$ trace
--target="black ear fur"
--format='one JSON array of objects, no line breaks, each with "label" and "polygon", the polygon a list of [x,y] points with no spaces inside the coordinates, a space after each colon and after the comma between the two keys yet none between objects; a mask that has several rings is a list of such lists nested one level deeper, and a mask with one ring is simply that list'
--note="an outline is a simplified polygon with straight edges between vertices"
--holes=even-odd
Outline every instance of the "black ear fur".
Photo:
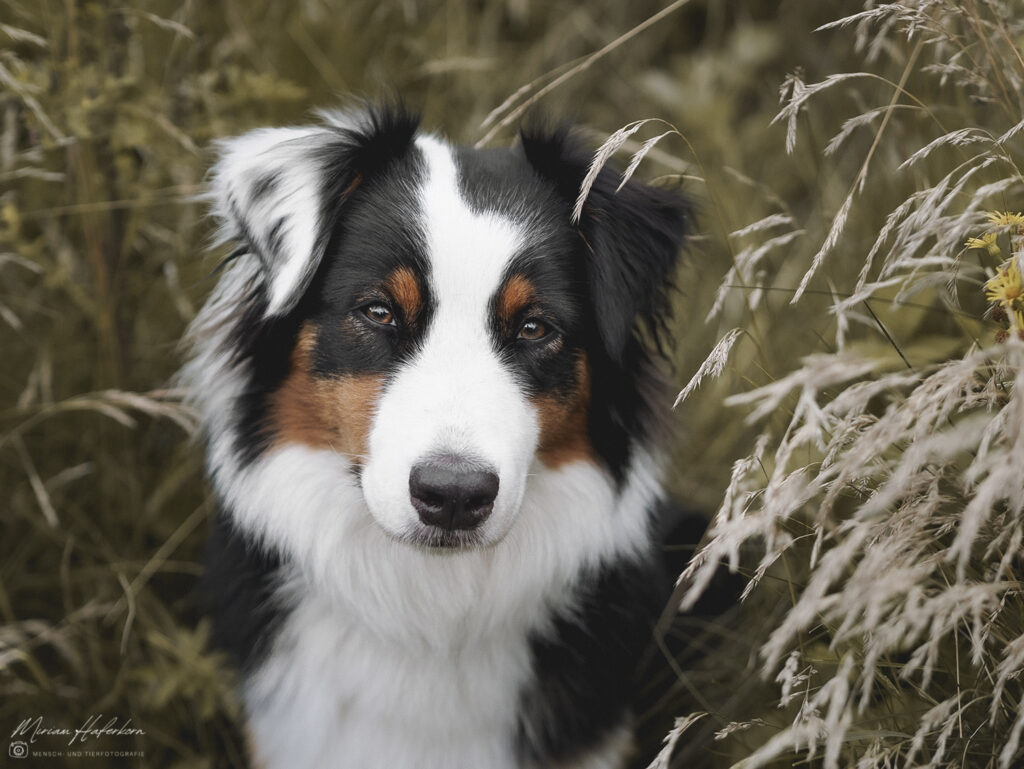
[{"label": "black ear fur", "polygon": [[353,114],[322,113],[324,124],[293,128],[261,129],[218,143],[220,157],[212,172],[211,189],[215,214],[225,225],[226,236],[239,242],[261,261],[267,318],[282,316],[293,308],[311,281],[337,224],[345,198],[364,179],[409,149],[418,127],[418,117],[400,107],[369,108]]},{"label": "black ear fur", "polygon": [[327,122],[342,138],[348,150],[324,165],[325,198],[332,192],[339,193],[357,176],[368,176],[379,170],[393,159],[402,156],[412,144],[420,124],[420,115],[410,111],[399,101],[381,106],[367,104],[363,111],[352,118],[329,112],[321,113]]},{"label": "black ear fur", "polygon": [[[404,155],[412,144],[420,124],[420,116],[410,111],[399,101],[382,106],[368,105],[357,117],[345,119],[344,127],[336,128],[339,138],[338,151],[323,157],[320,228],[317,245],[320,252],[326,248],[338,222],[341,207],[347,194],[368,177],[379,171],[391,161]],[[330,112],[322,113],[329,123],[335,119]]]},{"label": "black ear fur", "polygon": [[[631,180],[618,190],[621,175],[606,165],[597,176],[586,198],[578,228],[588,251],[588,273],[599,333],[609,356],[619,362],[640,321],[654,331],[660,326],[666,311],[666,295],[691,218],[691,206],[687,199],[675,191],[655,187]],[[565,212],[568,218],[589,167],[590,157],[566,126],[553,131],[526,129],[521,132],[520,139],[526,157],[540,175],[554,182],[568,205]]]},{"label": "black ear fur", "polygon": [[364,180],[379,171],[391,161],[404,155],[412,144],[420,125],[420,115],[409,110],[401,101],[395,100],[379,105],[365,103],[361,111],[351,116],[327,111],[320,113],[337,137],[333,151],[325,154],[322,161],[320,226],[317,242],[317,252],[323,253],[337,225],[345,197]]}]

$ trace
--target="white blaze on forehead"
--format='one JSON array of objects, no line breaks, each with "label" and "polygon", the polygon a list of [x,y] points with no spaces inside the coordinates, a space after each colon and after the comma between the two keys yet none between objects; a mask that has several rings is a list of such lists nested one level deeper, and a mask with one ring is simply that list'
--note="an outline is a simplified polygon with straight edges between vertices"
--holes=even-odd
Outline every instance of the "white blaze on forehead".
[{"label": "white blaze on forehead", "polygon": [[421,193],[423,227],[427,237],[427,252],[432,284],[436,295],[438,318],[451,319],[456,313],[462,326],[471,324],[486,334],[489,326],[488,315],[490,300],[499,288],[506,267],[524,241],[523,233],[508,219],[494,213],[472,211],[460,192],[457,169],[451,148],[434,137],[419,137],[416,143],[426,161],[427,177]]},{"label": "white blaze on forehead", "polygon": [[509,263],[525,241],[521,227],[497,213],[474,211],[460,191],[457,167],[451,149],[435,137],[421,137],[415,142],[424,159],[424,178],[419,193],[425,253],[434,308],[420,351],[391,378],[378,404],[369,438],[369,458],[362,477],[365,498],[377,522],[394,535],[402,535],[420,523],[409,494],[409,474],[414,466],[441,454],[462,455],[485,464],[499,475],[499,489],[492,514],[480,531],[492,542],[506,534],[518,511],[538,437],[537,413],[494,347],[491,328],[491,306]]}]

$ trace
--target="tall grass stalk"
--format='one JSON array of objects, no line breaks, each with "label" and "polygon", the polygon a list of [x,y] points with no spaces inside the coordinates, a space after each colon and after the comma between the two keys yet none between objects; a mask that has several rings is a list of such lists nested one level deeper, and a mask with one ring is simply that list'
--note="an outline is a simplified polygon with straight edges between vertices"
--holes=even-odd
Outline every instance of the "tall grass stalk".
[{"label": "tall grass stalk", "polygon": [[[825,150],[838,174],[849,168],[842,197],[823,191],[823,201],[800,215],[781,208],[733,234],[760,242],[737,253],[710,317],[727,312],[734,294],[784,292],[795,305],[828,296],[832,324],[821,345],[789,370],[764,377],[726,403],[759,432],[748,455],[738,460],[705,544],[681,577],[683,609],[693,606],[722,563],[749,576],[744,595],[758,633],[757,668],[776,690],[771,702],[753,701],[718,734],[736,766],[744,769],[806,761],[826,767],[1020,767],[1024,758],[1024,340],[1019,299],[1024,217],[1015,216],[1024,201],[1024,19],[1015,5],[994,0],[920,0],[880,5],[869,1],[863,10],[819,30],[856,47],[865,69],[809,82],[801,71],[790,76],[780,88],[786,148],[792,154],[802,142],[819,142],[836,109],[862,108],[840,125]],[[753,307],[737,325],[766,346],[785,306]],[[686,395],[709,372],[722,372],[722,351],[744,368],[736,331],[731,331],[682,395]],[[770,622],[754,622],[757,611],[781,602],[789,604]]]}]

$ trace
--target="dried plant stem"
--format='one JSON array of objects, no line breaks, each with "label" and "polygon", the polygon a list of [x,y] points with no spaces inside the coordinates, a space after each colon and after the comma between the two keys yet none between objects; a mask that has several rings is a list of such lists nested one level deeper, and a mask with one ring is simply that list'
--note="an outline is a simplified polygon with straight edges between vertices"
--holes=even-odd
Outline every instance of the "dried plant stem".
[{"label": "dried plant stem", "polygon": [[[546,95],[580,73],[585,71],[595,63],[609,53],[680,8],[688,4],[692,0],[675,0],[674,2],[587,57],[581,62],[538,90],[516,107],[508,111],[504,117],[500,118],[474,146],[479,148],[487,145],[499,131],[518,121],[531,106]],[[493,111],[484,121],[485,126],[495,119]]]}]

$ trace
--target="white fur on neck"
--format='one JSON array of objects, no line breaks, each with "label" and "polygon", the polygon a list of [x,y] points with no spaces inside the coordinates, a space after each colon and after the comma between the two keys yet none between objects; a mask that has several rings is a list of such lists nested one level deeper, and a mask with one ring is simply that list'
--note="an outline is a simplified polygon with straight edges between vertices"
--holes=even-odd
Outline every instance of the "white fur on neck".
[{"label": "white fur on neck", "polygon": [[[517,768],[513,747],[519,692],[530,676],[529,633],[543,629],[552,612],[566,603],[577,575],[616,557],[636,557],[648,544],[647,512],[657,490],[650,456],[639,455],[621,496],[608,475],[589,462],[579,462],[554,470],[535,466],[517,525],[501,543],[487,549],[447,552],[426,551],[393,541],[374,523],[340,456],[293,445],[266,455],[229,486],[234,515],[248,534],[283,545],[291,566],[281,590],[282,601],[295,606],[266,661],[246,685],[244,695],[258,754],[267,767],[388,767],[392,769]],[[616,766],[608,749],[594,754],[582,766]],[[615,757],[620,755],[624,744],[615,743]]]}]

